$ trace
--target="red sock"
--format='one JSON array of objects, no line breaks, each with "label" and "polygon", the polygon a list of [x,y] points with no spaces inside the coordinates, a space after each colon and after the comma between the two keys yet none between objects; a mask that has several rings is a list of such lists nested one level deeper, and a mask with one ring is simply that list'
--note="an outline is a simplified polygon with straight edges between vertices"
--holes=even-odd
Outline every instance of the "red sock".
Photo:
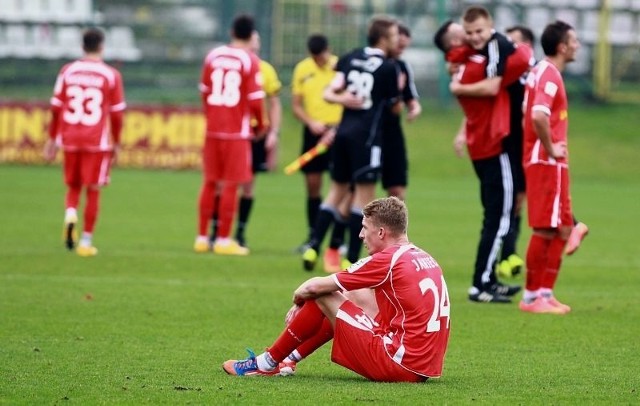
[{"label": "red sock", "polygon": [[78,208],[79,201],[81,192],[81,186],[69,186],[67,190],[65,201],[65,208]]},{"label": "red sock", "polygon": [[99,209],[99,202],[100,190],[96,188],[89,187],[86,191],[86,204],[84,212],[84,218],[83,231],[87,233],[92,234],[95,226]]},{"label": "red sock", "polygon": [[532,234],[529,243],[526,255],[526,263],[527,271],[525,288],[529,291],[537,291],[541,286],[542,279],[547,265],[548,251],[551,240],[545,238],[536,234]]},{"label": "red sock", "polygon": [[232,224],[234,220],[237,206],[237,183],[226,182],[220,194],[218,214],[218,237],[225,238],[230,236]]},{"label": "red sock", "polygon": [[302,343],[314,336],[320,329],[325,317],[315,301],[311,300],[305,303],[297,314],[281,334],[280,336],[267,351],[275,361],[279,363],[283,360]]},{"label": "red sock", "polygon": [[305,341],[296,348],[301,358],[304,359],[333,338],[333,328],[328,318],[325,317],[321,327],[314,336]]},{"label": "red sock", "polygon": [[198,236],[204,236],[208,235],[208,230],[209,222],[215,209],[215,200],[216,186],[214,183],[204,182],[201,187],[199,199],[199,217]]},{"label": "red sock", "polygon": [[557,235],[551,240],[548,252],[547,264],[542,278],[541,279],[541,287],[544,288],[553,290],[556,282],[562,261],[562,257],[567,241],[562,239]]}]

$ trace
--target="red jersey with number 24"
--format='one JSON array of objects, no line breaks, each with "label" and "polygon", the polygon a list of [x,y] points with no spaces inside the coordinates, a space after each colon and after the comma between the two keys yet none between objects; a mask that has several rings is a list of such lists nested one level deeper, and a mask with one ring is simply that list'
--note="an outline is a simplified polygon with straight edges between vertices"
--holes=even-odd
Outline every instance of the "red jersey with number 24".
[{"label": "red jersey with number 24", "polygon": [[111,134],[109,117],[110,113],[124,110],[126,106],[121,74],[114,68],[99,60],[89,59],[81,59],[65,65],[58,74],[51,103],[54,107],[61,109],[57,136],[60,140],[63,148],[68,151],[80,150],[97,151],[107,151],[113,149],[113,141]]},{"label": "red jersey with number 24", "polygon": [[374,289],[379,312],[376,318],[377,325],[373,327],[374,333],[380,335],[390,358],[405,368],[417,374],[429,377],[439,377],[441,374],[450,331],[450,305],[448,292],[441,268],[432,256],[411,244],[390,247],[380,252],[360,260],[345,271],[333,275],[334,280],[343,289],[348,291],[364,288]]},{"label": "red jersey with number 24", "polygon": [[204,61],[199,89],[202,94],[206,117],[206,136],[224,139],[248,139],[253,135],[251,123],[251,117],[256,118],[260,127],[263,125],[262,101],[266,95],[263,90],[258,57],[254,54],[241,48],[225,45],[216,48],[209,52]]}]

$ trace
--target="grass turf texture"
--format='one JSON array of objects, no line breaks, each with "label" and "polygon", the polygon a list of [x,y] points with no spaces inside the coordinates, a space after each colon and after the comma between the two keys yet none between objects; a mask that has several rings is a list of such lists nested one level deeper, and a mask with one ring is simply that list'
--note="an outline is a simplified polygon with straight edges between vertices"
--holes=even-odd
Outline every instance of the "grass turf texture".
[{"label": "grass turf texture", "polygon": [[[60,167],[0,166],[2,228],[0,246],[0,403],[10,404],[185,403],[208,404],[390,404],[459,403],[514,404],[638,403],[640,390],[638,358],[640,351],[640,261],[637,256],[638,203],[640,199],[637,129],[640,123],[635,106],[575,107],[571,112],[572,189],[576,215],[592,229],[582,249],[565,261],[556,292],[559,299],[573,306],[573,312],[564,317],[522,314],[515,305],[490,305],[471,303],[466,299],[480,226],[478,186],[468,160],[453,157],[450,142],[459,122],[458,112],[427,108],[420,122],[405,126],[410,152],[411,174],[408,198],[411,240],[431,252],[444,267],[452,302],[452,332],[443,378],[419,385],[371,383],[330,362],[328,345],[302,363],[294,377],[241,379],[225,375],[219,365],[228,358],[244,357],[245,345],[259,352],[280,333],[293,289],[310,275],[322,275],[320,264],[314,274],[303,272],[299,257],[291,252],[304,238],[304,197],[300,175],[289,177],[279,172],[258,177],[255,206],[247,236],[252,252],[248,258],[232,258],[192,253],[200,175],[196,172],[113,170],[113,184],[104,191],[95,242],[101,252],[94,258],[81,258],[65,251],[60,240],[63,190]],[[285,113],[281,159],[282,166],[299,154],[299,126]],[[524,222],[519,251],[524,254],[529,233]]]}]

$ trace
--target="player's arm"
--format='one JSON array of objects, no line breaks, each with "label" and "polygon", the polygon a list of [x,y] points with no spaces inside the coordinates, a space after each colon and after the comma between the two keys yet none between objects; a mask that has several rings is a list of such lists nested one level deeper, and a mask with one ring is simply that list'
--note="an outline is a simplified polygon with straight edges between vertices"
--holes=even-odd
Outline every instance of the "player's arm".
[{"label": "player's arm", "polygon": [[407,118],[410,122],[411,121],[415,120],[422,112],[422,108],[420,102],[416,99],[412,99],[406,102],[407,108]]},{"label": "player's arm", "polygon": [[454,151],[458,157],[464,157],[464,152],[466,145],[466,127],[467,121],[465,117],[463,117],[460,127],[454,138],[453,143]]},{"label": "player's arm", "polygon": [[110,114],[110,119],[111,131],[113,142],[114,149],[113,150],[113,162],[117,161],[117,157],[120,149],[121,139],[121,135],[123,124],[124,110],[119,110],[117,111],[112,111]]},{"label": "player's arm", "polygon": [[[292,81],[292,94],[291,105],[294,116],[310,130],[314,135],[319,136],[325,132],[326,128],[325,124],[314,120],[306,113],[304,102],[304,91],[302,87],[304,72],[300,63],[294,69]],[[322,97],[322,95],[318,95],[315,97]]]},{"label": "player's arm", "polygon": [[317,298],[324,295],[340,290],[340,288],[331,275],[330,276],[320,277],[314,277],[304,282],[294,291],[293,302],[298,305],[303,303],[304,301]]},{"label": "player's arm", "polygon": [[45,144],[43,153],[46,161],[51,161],[55,158],[58,148],[56,142],[61,116],[62,108],[52,103],[51,110],[51,120],[48,129],[48,138]]},{"label": "player's arm", "polygon": [[486,78],[474,83],[466,84],[462,84],[458,81],[450,81],[450,90],[453,95],[458,96],[485,97],[492,97],[497,95],[500,90],[502,82],[502,76],[496,76],[498,77]]},{"label": "player's arm", "polygon": [[566,156],[566,143],[562,142],[557,143],[553,143],[551,135],[551,131],[549,115],[541,109],[536,109],[535,105],[532,110],[532,121],[537,136],[550,157],[555,158],[562,158]]},{"label": "player's arm", "polygon": [[422,109],[421,105],[419,101],[419,95],[416,88],[414,75],[410,65],[404,61],[404,71],[406,75],[406,86],[403,88],[402,95],[407,111],[407,117],[408,121],[412,121],[418,117],[421,113]]},{"label": "player's arm", "polygon": [[361,109],[364,103],[364,99],[355,95],[352,93],[346,90],[346,84],[345,77],[343,72],[337,72],[331,84],[324,90],[323,95],[324,100],[330,103],[340,104],[345,107],[356,110]]}]

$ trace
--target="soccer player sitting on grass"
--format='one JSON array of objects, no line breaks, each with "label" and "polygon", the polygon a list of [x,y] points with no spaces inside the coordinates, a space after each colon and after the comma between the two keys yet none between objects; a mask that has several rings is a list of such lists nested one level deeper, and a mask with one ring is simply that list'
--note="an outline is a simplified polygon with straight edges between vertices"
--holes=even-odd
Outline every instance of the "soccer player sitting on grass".
[{"label": "soccer player sitting on grass", "polygon": [[[263,353],[257,356],[250,350],[246,360],[229,360],[223,363],[223,370],[231,375],[241,376],[286,374],[284,360],[299,347],[316,340],[318,335],[327,332],[325,343],[333,334],[332,361],[347,368],[372,381],[397,382],[421,382],[441,375],[450,329],[450,301],[442,270],[433,257],[409,242],[407,234],[408,214],[405,204],[395,196],[373,200],[364,207],[360,236],[370,255],[352,265],[349,269],[329,276],[310,278],[294,291],[293,303],[300,308],[292,312],[292,318],[278,339]],[[345,296],[345,291],[353,291],[368,298],[359,300],[364,306],[358,306]]]}]

